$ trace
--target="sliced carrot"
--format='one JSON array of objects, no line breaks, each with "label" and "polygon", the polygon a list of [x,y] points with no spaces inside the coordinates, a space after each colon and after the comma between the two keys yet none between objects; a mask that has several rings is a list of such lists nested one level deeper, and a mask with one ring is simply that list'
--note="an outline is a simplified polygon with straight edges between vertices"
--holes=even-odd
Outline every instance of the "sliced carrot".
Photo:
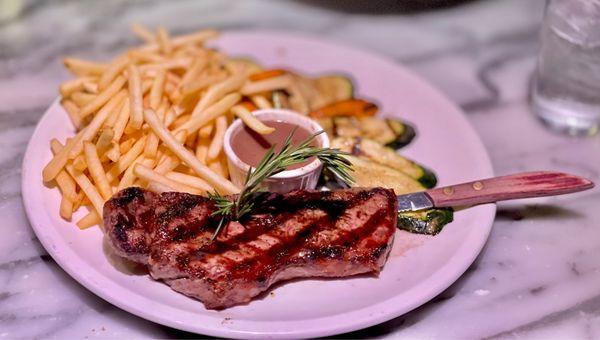
[{"label": "sliced carrot", "polygon": [[313,118],[318,118],[338,116],[372,116],[376,114],[379,108],[373,103],[360,99],[349,99],[333,103],[311,112],[310,115]]},{"label": "sliced carrot", "polygon": [[253,102],[246,98],[238,104],[243,106],[250,111],[254,111],[259,109],[258,108]]},{"label": "sliced carrot", "polygon": [[258,81],[283,75],[287,73],[288,73],[288,71],[280,69],[273,69],[271,70],[266,70],[252,75],[248,78],[252,81]]}]

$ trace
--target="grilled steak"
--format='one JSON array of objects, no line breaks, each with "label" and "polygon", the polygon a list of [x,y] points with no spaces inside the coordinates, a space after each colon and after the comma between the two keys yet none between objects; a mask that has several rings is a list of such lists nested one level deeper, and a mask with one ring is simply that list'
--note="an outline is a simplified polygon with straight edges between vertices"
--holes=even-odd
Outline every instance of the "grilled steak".
[{"label": "grilled steak", "polygon": [[157,194],[138,188],[128,188],[118,193],[104,205],[105,232],[112,247],[121,256],[139,263],[146,264],[152,277],[165,282],[177,291],[202,301],[207,308],[218,309],[247,302],[279,281],[302,277],[341,277],[364,273],[378,273],[385,262],[393,241],[396,224],[396,197],[391,190],[381,188],[332,191],[297,191],[286,194],[265,193],[258,197],[253,212],[239,222],[231,222],[223,228],[216,239],[210,242],[220,218],[211,214],[216,210],[214,204],[205,197],[182,193],[170,192]]}]

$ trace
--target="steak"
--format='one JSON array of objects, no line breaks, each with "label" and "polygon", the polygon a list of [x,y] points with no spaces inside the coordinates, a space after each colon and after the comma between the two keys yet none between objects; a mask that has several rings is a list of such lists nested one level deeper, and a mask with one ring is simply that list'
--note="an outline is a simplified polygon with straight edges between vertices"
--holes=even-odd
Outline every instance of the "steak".
[{"label": "steak", "polygon": [[365,273],[379,273],[391,248],[396,227],[397,202],[392,190],[380,188],[365,189],[359,188],[334,191],[295,191],[287,194],[261,193],[254,198],[255,206],[241,221],[233,221],[224,226],[215,240],[210,241],[221,217],[212,215],[216,208],[212,201],[202,196],[173,192],[158,194],[139,188],[127,188],[117,194],[104,205],[104,229],[109,243],[118,255],[147,266],[152,277],[163,281],[176,291],[201,300],[208,309],[220,309],[248,302],[277,282],[301,277],[342,277]]}]

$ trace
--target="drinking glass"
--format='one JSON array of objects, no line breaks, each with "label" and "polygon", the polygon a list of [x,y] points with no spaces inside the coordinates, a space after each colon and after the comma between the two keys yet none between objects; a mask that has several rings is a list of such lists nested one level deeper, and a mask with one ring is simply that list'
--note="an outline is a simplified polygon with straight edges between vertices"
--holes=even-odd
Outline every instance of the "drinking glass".
[{"label": "drinking glass", "polygon": [[16,18],[22,12],[24,5],[23,0],[0,0],[0,24],[2,24]]},{"label": "drinking glass", "polygon": [[532,93],[532,106],[534,111],[546,124],[555,129],[575,135],[591,135],[597,133],[600,123],[600,0],[547,0],[540,38],[541,42],[536,71],[534,77]]}]

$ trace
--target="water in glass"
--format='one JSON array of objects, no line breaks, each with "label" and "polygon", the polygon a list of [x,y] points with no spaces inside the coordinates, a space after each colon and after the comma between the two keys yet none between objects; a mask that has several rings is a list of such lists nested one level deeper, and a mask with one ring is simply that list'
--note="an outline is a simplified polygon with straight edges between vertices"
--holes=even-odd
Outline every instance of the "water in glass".
[{"label": "water in glass", "polygon": [[534,78],[532,100],[534,110],[542,120],[552,127],[573,134],[593,134],[597,132],[600,122],[600,0],[548,0],[541,33],[541,43],[536,74]]}]

